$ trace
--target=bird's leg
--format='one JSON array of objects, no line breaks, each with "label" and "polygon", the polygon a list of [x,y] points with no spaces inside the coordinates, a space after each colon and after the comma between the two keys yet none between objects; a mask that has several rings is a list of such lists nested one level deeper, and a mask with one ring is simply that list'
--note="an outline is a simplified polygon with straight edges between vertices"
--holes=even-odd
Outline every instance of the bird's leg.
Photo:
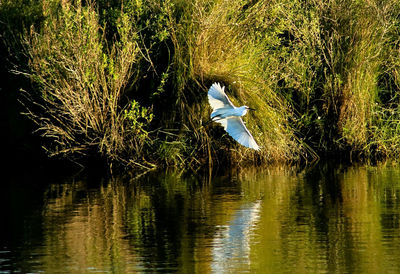
[{"label": "bird's leg", "polygon": [[220,114],[218,115],[217,115],[208,120],[207,122],[203,124],[203,126],[207,125],[212,122],[219,122],[217,121],[221,120],[225,118],[222,118]]},{"label": "bird's leg", "polygon": [[205,126],[211,123],[212,121],[213,123],[213,119],[210,119],[204,123],[203,126]]}]

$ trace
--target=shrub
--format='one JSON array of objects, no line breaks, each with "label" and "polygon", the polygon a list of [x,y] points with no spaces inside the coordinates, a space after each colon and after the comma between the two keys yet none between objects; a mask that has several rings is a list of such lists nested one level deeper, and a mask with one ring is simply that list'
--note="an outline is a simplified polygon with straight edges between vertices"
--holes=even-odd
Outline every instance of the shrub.
[{"label": "shrub", "polygon": [[[29,75],[36,85],[41,94],[37,96],[33,94],[28,95],[34,104],[39,104],[41,109],[36,108],[28,114],[37,124],[42,135],[53,140],[52,145],[47,147],[51,155],[61,154],[65,156],[71,154],[99,153],[111,160],[120,160],[128,163],[143,156],[142,148],[148,137],[146,131],[147,125],[152,119],[148,109],[141,107],[134,100],[128,109],[119,106],[127,84],[135,81],[135,63],[139,61],[136,33],[131,20],[125,13],[121,12],[117,22],[118,37],[109,42],[105,38],[104,28],[99,25],[99,18],[93,3],[89,1],[86,6],[79,1],[58,1],[42,0],[45,19],[39,34],[33,27],[25,42],[30,59],[30,70]],[[137,121],[141,118],[145,118],[145,124]]]},{"label": "shrub", "polygon": [[[42,12],[42,16],[36,16],[36,27],[31,29],[25,40],[26,50],[30,59],[28,74],[36,88],[26,93],[31,102],[29,115],[37,124],[42,135],[54,141],[46,148],[53,155],[99,154],[109,160],[139,166],[153,166],[149,162],[170,165],[199,166],[209,164],[216,158],[221,162],[237,162],[245,160],[258,163],[318,158],[317,153],[334,152],[355,152],[361,155],[398,155],[400,151],[398,133],[400,71],[399,46],[400,6],[395,0],[375,1],[335,0],[280,0],[240,1],[206,0],[183,1],[179,0],[105,1],[40,0],[34,10]],[[207,100],[207,90],[213,82],[221,82],[235,105],[246,104],[258,110],[243,119],[263,150],[256,152],[245,148],[232,141],[218,125],[205,123],[209,118],[210,110]],[[9,1],[0,3],[4,9]]]}]

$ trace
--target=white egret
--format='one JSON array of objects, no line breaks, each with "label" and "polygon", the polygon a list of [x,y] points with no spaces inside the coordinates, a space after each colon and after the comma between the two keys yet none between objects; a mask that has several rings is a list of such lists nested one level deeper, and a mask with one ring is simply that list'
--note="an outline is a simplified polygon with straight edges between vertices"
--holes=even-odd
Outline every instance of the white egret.
[{"label": "white egret", "polygon": [[244,116],[248,110],[254,110],[247,106],[235,107],[224,92],[225,87],[221,87],[220,83],[214,83],[210,88],[208,92],[208,100],[213,110],[211,114],[211,120],[221,124],[229,135],[243,146],[257,150],[259,150],[259,147],[253,137],[244,124],[240,116]]}]

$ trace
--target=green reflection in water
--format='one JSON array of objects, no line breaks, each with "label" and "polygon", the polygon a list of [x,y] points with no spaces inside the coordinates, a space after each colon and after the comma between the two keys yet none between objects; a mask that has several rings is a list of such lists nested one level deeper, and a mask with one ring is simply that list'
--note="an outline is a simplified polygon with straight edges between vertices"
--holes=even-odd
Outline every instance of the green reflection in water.
[{"label": "green reflection in water", "polygon": [[41,243],[28,252],[35,254],[35,262],[31,264],[31,271],[60,272],[83,272],[108,271],[120,273],[132,271],[159,271],[193,273],[250,272],[269,273],[284,272],[308,273],[339,272],[395,272],[400,270],[400,169],[392,167],[349,167],[321,165],[299,173],[283,168],[271,168],[267,170],[248,169],[209,179],[196,176],[183,177],[175,173],[154,173],[135,180],[128,178],[117,178],[89,185],[86,180],[52,185],[46,191],[41,216],[42,220]]}]

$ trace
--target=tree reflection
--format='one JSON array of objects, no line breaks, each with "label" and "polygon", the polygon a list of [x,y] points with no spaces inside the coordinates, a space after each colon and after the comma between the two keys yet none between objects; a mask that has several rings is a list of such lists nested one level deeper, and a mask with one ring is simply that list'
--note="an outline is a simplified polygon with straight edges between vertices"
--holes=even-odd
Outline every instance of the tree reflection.
[{"label": "tree reflection", "polygon": [[41,255],[36,269],[47,272],[70,271],[99,271],[122,272],[136,271],[199,272],[236,272],[240,271],[257,272],[357,272],[391,270],[400,269],[399,215],[400,211],[400,170],[391,168],[354,167],[321,165],[302,172],[277,167],[266,170],[253,169],[231,172],[223,176],[214,177],[210,180],[199,176],[185,177],[177,173],[153,173],[139,179],[115,178],[88,185],[87,180],[50,185],[45,195],[45,205],[42,210],[43,228],[43,243],[33,252]]}]

